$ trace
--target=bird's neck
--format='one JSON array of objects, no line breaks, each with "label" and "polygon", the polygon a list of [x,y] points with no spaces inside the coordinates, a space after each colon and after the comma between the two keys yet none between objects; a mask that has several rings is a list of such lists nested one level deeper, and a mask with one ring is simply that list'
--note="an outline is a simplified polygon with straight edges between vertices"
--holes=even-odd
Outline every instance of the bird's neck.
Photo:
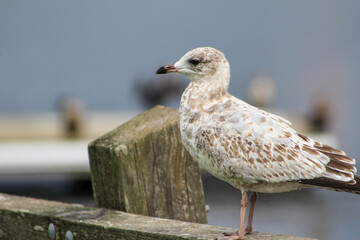
[{"label": "bird's neck", "polygon": [[230,95],[227,90],[228,88],[228,82],[222,81],[192,81],[188,86],[184,92],[181,99],[181,108],[188,108],[192,110],[203,110],[208,107],[219,102],[222,98],[227,97]]}]

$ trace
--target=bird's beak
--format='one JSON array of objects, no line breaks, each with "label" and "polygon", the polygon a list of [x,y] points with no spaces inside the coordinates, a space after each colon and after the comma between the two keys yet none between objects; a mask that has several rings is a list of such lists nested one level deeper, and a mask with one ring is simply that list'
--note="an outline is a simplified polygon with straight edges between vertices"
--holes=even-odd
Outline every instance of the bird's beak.
[{"label": "bird's beak", "polygon": [[178,72],[178,69],[174,67],[174,64],[170,64],[172,65],[166,65],[159,68],[156,72],[156,74],[160,74],[173,73]]}]

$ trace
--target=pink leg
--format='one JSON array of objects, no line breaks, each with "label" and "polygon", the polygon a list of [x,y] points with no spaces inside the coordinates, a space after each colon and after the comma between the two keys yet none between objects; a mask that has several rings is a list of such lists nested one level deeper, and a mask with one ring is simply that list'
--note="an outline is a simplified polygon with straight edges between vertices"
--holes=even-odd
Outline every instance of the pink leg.
[{"label": "pink leg", "polygon": [[252,192],[250,196],[250,205],[248,221],[247,226],[245,230],[246,235],[251,233],[253,228],[252,225],[254,211],[255,205],[255,203],[257,199],[257,194],[256,192]]},{"label": "pink leg", "polygon": [[246,209],[248,201],[248,197],[246,192],[245,191],[241,191],[242,195],[241,203],[240,218],[239,230],[235,233],[225,233],[225,237],[221,238],[221,240],[243,240],[245,236],[246,233],[244,229],[245,221]]},{"label": "pink leg", "polygon": [[244,224],[245,226],[245,219],[246,211],[248,200],[247,192],[243,191],[241,191],[242,195],[241,203],[240,220],[239,229],[238,233],[239,239],[243,239],[245,235]]}]

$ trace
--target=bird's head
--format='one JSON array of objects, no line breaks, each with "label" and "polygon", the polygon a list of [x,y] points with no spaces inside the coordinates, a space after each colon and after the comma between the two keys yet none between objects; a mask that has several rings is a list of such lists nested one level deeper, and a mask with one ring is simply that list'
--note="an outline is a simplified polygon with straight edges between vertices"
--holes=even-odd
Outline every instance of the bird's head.
[{"label": "bird's head", "polygon": [[226,78],[225,79],[229,82],[230,74],[230,69],[229,64],[225,57],[223,53],[213,48],[209,47],[200,47],[192,50],[188,52],[178,61],[174,64],[166,65],[158,69],[156,73],[159,74],[173,73],[174,72],[180,73],[188,77],[191,81],[195,82],[212,81]]}]

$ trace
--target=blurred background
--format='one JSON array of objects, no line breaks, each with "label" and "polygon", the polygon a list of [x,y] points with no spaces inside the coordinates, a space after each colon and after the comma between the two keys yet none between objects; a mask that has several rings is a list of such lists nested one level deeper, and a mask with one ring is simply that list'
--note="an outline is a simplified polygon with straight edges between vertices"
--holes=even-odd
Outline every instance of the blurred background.
[{"label": "blurred background", "polygon": [[[359,141],[360,103],[360,2],[355,0],[289,1],[173,1],[88,1],[2,0],[0,4],[0,192],[93,205],[87,154],[87,143],[102,135],[146,109],[158,104],[178,108],[181,94],[189,82],[185,77],[174,75],[159,76],[154,74],[158,67],[177,61],[184,53],[196,47],[211,46],[223,51],[230,63],[232,75],[229,92],[237,97],[262,108],[286,117],[293,122],[295,128],[319,140],[343,149],[348,155],[360,159]],[[359,239],[358,217],[360,213],[360,196],[321,190],[304,190],[281,194],[260,194],[254,220],[255,230],[327,239]],[[206,200],[210,207],[208,218],[210,224],[237,228],[240,208],[240,192],[204,173],[203,178]]]}]

